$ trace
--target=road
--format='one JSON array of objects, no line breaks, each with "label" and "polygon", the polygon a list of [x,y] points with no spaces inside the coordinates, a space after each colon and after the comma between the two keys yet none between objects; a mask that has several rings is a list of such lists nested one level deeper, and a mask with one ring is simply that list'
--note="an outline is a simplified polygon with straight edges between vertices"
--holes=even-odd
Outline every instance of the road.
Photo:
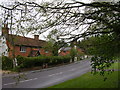
[{"label": "road", "polygon": [[[7,75],[2,77],[2,88],[44,88],[60,83],[73,78],[80,76],[85,73],[89,71],[90,71],[91,67],[90,66],[90,60],[86,59],[87,60],[83,60],[76,63],[74,63],[67,65],[60,66],[52,69],[40,71],[28,72],[22,73],[19,75],[17,74],[13,74]],[[18,83],[17,82],[18,80],[16,79],[20,76],[20,79]]]}]

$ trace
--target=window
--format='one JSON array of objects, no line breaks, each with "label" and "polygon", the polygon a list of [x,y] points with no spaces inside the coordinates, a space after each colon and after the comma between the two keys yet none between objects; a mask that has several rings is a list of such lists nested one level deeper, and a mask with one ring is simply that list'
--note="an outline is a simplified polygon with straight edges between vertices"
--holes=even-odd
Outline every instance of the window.
[{"label": "window", "polygon": [[48,51],[45,51],[45,53],[48,53]]},{"label": "window", "polygon": [[62,51],[65,53],[66,53],[66,51]]},{"label": "window", "polygon": [[20,52],[26,52],[26,47],[22,46],[20,48]]}]

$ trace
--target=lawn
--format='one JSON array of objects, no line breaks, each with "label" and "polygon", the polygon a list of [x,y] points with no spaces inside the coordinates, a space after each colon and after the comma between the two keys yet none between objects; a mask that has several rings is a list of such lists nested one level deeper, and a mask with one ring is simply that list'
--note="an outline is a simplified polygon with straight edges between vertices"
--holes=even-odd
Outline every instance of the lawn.
[{"label": "lawn", "polygon": [[[74,79],[69,80],[64,82],[57,85],[55,85],[48,88],[118,88],[118,72],[120,73],[120,71],[113,71],[115,72],[113,72],[109,74],[106,73],[105,75],[107,78],[106,82],[105,80],[104,82],[104,77],[99,75],[100,74],[94,75],[93,75],[89,72],[81,76]],[[118,63],[115,63],[109,68],[114,69],[112,68],[117,69],[118,69]]]}]

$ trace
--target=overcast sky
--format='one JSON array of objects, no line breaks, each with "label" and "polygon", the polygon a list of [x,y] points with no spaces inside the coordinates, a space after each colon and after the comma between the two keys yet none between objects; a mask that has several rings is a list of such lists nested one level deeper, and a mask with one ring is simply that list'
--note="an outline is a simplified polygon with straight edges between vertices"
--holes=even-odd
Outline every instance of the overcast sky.
[{"label": "overcast sky", "polygon": [[[61,1],[59,0],[0,0],[0,4],[7,3],[7,4],[11,4],[15,1],[29,1],[33,2],[33,1],[37,3],[46,2]],[[90,0],[78,0],[79,1],[87,3],[90,3],[92,1]],[[48,33],[49,32],[45,33],[41,35],[40,34],[40,39],[44,39],[43,35],[44,36],[46,36]],[[33,39],[33,35],[29,35],[31,34],[27,35],[27,37],[32,37]],[[111,1],[109,0],[95,0],[98,1]],[[120,1],[120,0],[111,0],[114,1]],[[67,2],[72,0],[66,0]],[[76,0],[76,1],[77,1],[77,0]]]},{"label": "overcast sky", "polygon": [[[45,2],[51,2],[56,1],[60,1],[62,0],[0,0],[0,4],[8,4],[9,5],[16,1],[18,1],[22,2],[20,1],[24,2],[25,1],[25,2],[29,1],[38,3]],[[46,39],[43,37],[48,35],[48,32],[46,32],[42,34],[38,37],[41,39]],[[89,3],[91,0],[81,0],[81,2]],[[29,37],[33,38],[33,35],[29,34],[26,36]],[[64,0],[68,2],[72,0]],[[78,1],[79,1],[80,0],[78,0]]]}]

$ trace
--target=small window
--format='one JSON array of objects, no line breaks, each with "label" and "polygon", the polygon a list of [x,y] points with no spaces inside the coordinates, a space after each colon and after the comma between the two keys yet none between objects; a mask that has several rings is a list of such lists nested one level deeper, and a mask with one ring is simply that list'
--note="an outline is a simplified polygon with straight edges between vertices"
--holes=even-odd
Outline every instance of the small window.
[{"label": "small window", "polygon": [[48,51],[45,51],[45,53],[48,53]]},{"label": "small window", "polygon": [[65,53],[66,53],[66,51],[62,51]]},{"label": "small window", "polygon": [[20,48],[20,52],[26,52],[26,47],[21,46]]}]

